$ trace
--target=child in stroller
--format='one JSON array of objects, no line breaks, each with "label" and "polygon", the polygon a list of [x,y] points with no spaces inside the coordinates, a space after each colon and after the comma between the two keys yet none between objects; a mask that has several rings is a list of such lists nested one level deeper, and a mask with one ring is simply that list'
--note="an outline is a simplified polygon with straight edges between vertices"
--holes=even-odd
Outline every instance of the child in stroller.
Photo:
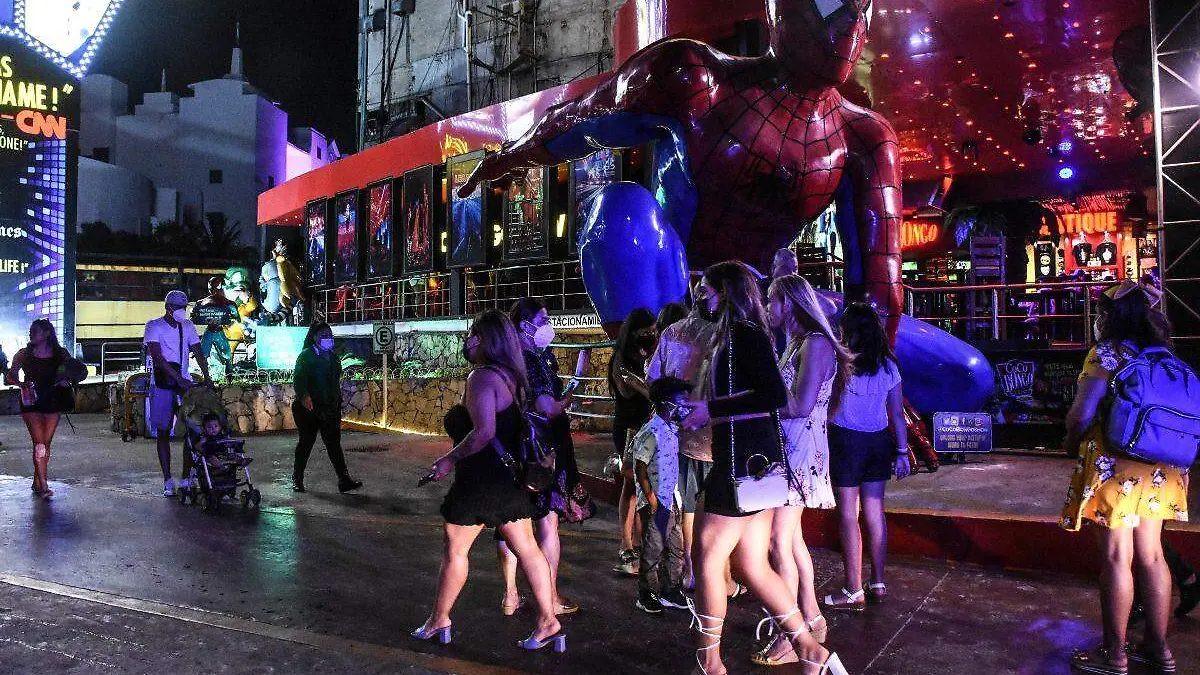
[{"label": "child in stroller", "polygon": [[185,451],[191,462],[187,486],[179,491],[180,504],[186,504],[189,498],[195,503],[199,503],[206,511],[216,509],[225,497],[233,498],[236,493],[243,509],[260,503],[261,493],[254,487],[247,467],[252,460],[244,454],[244,440],[231,438],[221,413],[216,410],[209,410],[203,413],[198,425],[190,415],[183,418],[188,430],[184,441]]}]

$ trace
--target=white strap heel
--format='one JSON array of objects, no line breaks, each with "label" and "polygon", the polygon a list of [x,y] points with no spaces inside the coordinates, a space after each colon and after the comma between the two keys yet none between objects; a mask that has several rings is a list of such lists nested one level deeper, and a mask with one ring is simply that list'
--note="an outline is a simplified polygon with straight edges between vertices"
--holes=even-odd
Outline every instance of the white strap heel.
[{"label": "white strap heel", "polygon": [[[698,613],[690,597],[687,604],[693,619],[688,628],[694,628],[700,635],[713,639],[710,644],[695,649],[695,658],[701,675],[726,675],[727,671],[720,673],[710,673],[705,669],[702,657],[704,652],[714,649],[719,649],[721,642],[724,619]],[[715,622],[715,625],[706,626],[704,621]]]}]

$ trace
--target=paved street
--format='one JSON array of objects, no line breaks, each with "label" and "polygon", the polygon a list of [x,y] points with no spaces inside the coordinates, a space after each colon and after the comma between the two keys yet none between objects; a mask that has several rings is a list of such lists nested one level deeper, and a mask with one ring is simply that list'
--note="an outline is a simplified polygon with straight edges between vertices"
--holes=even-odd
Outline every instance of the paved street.
[{"label": "paved street", "polygon": [[[126,445],[106,430],[105,416],[76,416],[77,435],[64,423],[56,440],[50,471],[57,497],[48,504],[30,497],[27,443],[18,417],[0,418],[0,672],[10,673],[333,673],[685,673],[692,657],[685,613],[653,618],[633,610],[635,583],[608,573],[616,546],[612,508],[584,526],[564,529],[563,591],[582,605],[581,613],[564,621],[570,638],[566,655],[523,654],[511,644],[530,630],[532,615],[499,616],[500,584],[489,534],[481,537],[472,555],[472,577],[455,613],[455,640],[448,648],[415,643],[406,635],[427,613],[440,553],[438,505],[445,486],[414,489],[415,478],[444,445],[441,439],[347,434],[350,468],[367,483],[358,495],[339,495],[325,456],[315,453],[309,471],[310,494],[294,496],[289,489],[291,437],[283,435],[248,439],[252,473],[264,493],[262,508],[245,514],[233,505],[214,515],[164,499],[152,445],[143,439]],[[1042,575],[1020,575],[930,561],[898,560],[892,570],[890,602],[857,616],[832,616],[829,646],[841,653],[852,674],[1066,673],[1065,653],[1098,637],[1098,603],[1088,580]],[[733,673],[755,672],[746,662],[759,612],[751,601],[736,605],[726,628],[725,656]],[[1200,663],[1200,622],[1187,618],[1174,623],[1173,636],[1182,673]],[[834,592],[840,584],[840,563],[830,551],[816,551],[820,593]],[[583,442],[584,463],[604,454],[606,438]],[[947,472],[908,479],[907,491],[947,479]]]}]

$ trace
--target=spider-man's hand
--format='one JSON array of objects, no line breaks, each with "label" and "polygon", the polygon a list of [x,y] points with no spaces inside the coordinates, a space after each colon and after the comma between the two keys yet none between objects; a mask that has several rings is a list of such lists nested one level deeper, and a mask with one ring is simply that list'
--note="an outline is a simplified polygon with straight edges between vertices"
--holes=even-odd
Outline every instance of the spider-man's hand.
[{"label": "spider-man's hand", "polygon": [[683,301],[687,290],[688,270],[683,246],[672,227],[668,224],[660,206],[647,189],[635,183],[619,182],[604,187],[594,197],[580,236],[580,257],[585,286],[606,330],[623,321],[633,309],[644,308],[656,313],[667,303]]}]

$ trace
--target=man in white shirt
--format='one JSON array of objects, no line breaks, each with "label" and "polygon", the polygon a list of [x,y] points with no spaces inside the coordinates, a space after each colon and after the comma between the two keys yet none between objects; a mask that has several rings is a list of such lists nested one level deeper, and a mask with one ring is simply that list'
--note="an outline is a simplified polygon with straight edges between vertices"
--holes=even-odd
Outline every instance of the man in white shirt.
[{"label": "man in white shirt", "polygon": [[[187,317],[188,298],[182,291],[174,290],[165,295],[165,315],[151,320],[145,325],[144,341],[151,377],[146,406],[146,426],[155,430],[158,455],[164,479],[164,496],[170,497],[174,495],[175,483],[171,478],[170,439],[182,393],[193,386],[189,370],[189,357],[194,355],[207,383],[211,383],[207,362],[200,348],[200,341],[193,323]],[[184,458],[185,481],[188,461]],[[181,486],[188,485],[181,480]]]}]

